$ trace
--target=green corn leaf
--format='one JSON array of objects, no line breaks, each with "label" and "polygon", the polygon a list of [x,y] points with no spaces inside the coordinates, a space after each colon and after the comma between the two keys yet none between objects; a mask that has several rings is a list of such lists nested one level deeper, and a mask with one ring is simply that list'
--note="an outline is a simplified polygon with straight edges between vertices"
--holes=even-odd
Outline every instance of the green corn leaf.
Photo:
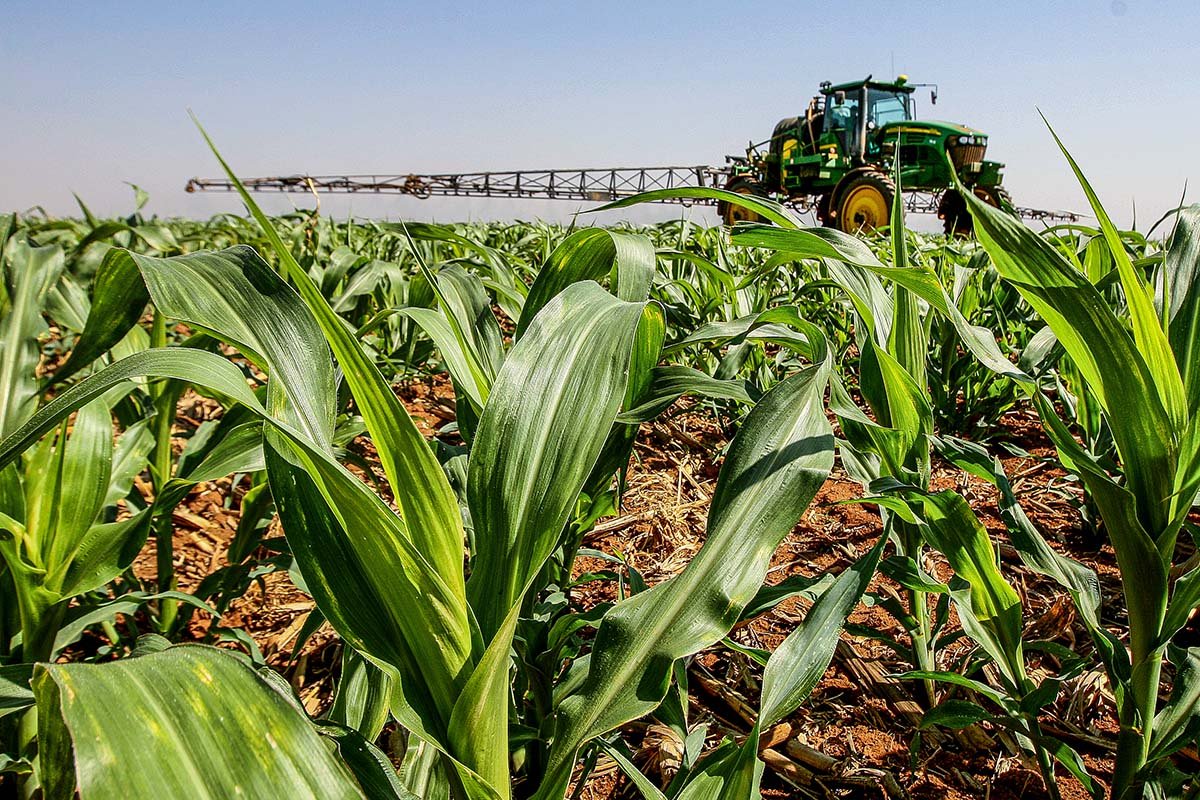
[{"label": "green corn leaf", "polygon": [[46,327],[41,315],[48,294],[64,270],[64,255],[58,246],[32,247],[23,240],[15,239],[5,252],[0,250],[0,266],[4,272],[4,283],[14,288],[8,299],[7,312],[0,316],[0,435],[6,435],[15,429],[33,413],[37,399],[37,383],[35,372],[39,357],[37,335]]},{"label": "green corn leaf", "polygon": [[1074,749],[1060,740],[1043,735],[1039,740],[1041,746],[1045,748],[1056,761],[1064,766],[1071,775],[1075,777],[1094,800],[1102,800],[1106,797],[1105,787],[1092,779],[1082,758]]},{"label": "green corn leaf", "polygon": [[920,729],[928,729],[938,726],[954,729],[960,729],[994,719],[993,715],[981,706],[973,702],[951,698],[943,701],[925,713],[920,724]]},{"label": "green corn leaf", "polygon": [[0,718],[16,713],[21,712],[35,704],[34,696],[30,684],[34,667],[29,663],[0,667]]},{"label": "green corn leaf", "polygon": [[338,755],[351,772],[368,800],[433,800],[427,797],[419,797],[408,790],[400,779],[388,756],[355,729],[321,723],[319,730],[326,739],[335,743]]},{"label": "green corn leaf", "polygon": [[1134,665],[1160,646],[1159,637],[1166,611],[1168,592],[1168,565],[1139,517],[1136,498],[1127,487],[1115,483],[1091,455],[1084,451],[1055,413],[1049,401],[1039,394],[1035,400],[1047,432],[1057,448],[1072,462],[1098,506],[1116,554],[1130,620],[1130,645]]},{"label": "green corn leaf", "polygon": [[331,440],[335,401],[332,358],[322,333],[298,295],[249,247],[239,246],[224,251],[193,254],[162,259],[126,253],[134,261],[159,312],[210,332],[234,346],[269,372],[267,405],[272,414],[306,432],[312,442],[326,447]]},{"label": "green corn leaf", "polygon": [[822,259],[831,275],[850,296],[856,310],[874,332],[878,343],[887,343],[891,329],[891,303],[877,282],[854,272],[864,270],[892,281],[928,303],[951,322],[964,344],[977,359],[991,370],[1023,383],[1030,383],[1031,379],[1009,362],[999,348],[991,331],[969,323],[945,290],[936,274],[927,268],[915,266],[901,267],[883,266],[861,239],[829,229],[786,230],[762,225],[738,226],[733,237],[734,244],[765,247],[788,253],[798,258]]},{"label": "green corn leaf", "polygon": [[987,683],[969,678],[957,672],[938,670],[913,670],[891,676],[899,681],[930,680],[954,685],[969,689],[987,698],[1001,707],[1009,707],[1007,696]]},{"label": "green corn leaf", "polygon": [[1164,498],[1170,496],[1175,472],[1175,428],[1154,385],[1155,377],[1124,327],[1097,289],[1040,237],[1013,218],[987,205],[968,192],[964,194],[974,219],[976,233],[1004,279],[1012,283],[1052,329],[1104,409],[1128,476],[1130,488],[1143,506],[1139,509],[1156,531],[1166,527]]},{"label": "green corn leaf", "polygon": [[601,742],[600,746],[606,754],[616,762],[622,771],[626,775],[641,794],[644,800],[667,800],[666,796],[630,759],[620,747]]},{"label": "green corn leaf", "polygon": [[434,454],[404,407],[342,319],[334,313],[316,285],[300,266],[271,223],[217,151],[212,141],[201,127],[202,134],[253,216],[257,220],[281,263],[285,276],[292,280],[326,338],[353,394],[375,446],[409,532],[417,546],[435,568],[440,579],[458,593],[463,583],[462,563],[465,534],[454,493]]},{"label": "green corn leaf", "polygon": [[520,618],[521,604],[512,606],[466,684],[454,707],[450,720],[450,747],[460,759],[473,766],[486,787],[494,789],[501,799],[510,797],[509,751],[508,741],[509,731],[510,655],[514,633]]},{"label": "green corn leaf", "polygon": [[448,317],[456,322],[456,330],[461,332],[464,339],[463,344],[480,373],[477,380],[483,381],[484,399],[504,360],[504,352],[501,333],[484,286],[478,277],[455,265],[441,269],[437,274],[435,282],[444,311]]},{"label": "green corn leaf", "polygon": [[[220,616],[216,609],[193,595],[176,591],[168,591],[160,593],[130,592],[94,606],[74,606],[69,609],[57,632],[53,645],[53,659],[57,659],[61,652],[79,640],[87,628],[100,623],[114,620],[118,614],[132,616],[153,601],[167,599],[191,606],[215,618]],[[166,642],[169,647],[170,642],[160,637],[153,638],[147,635],[139,638],[135,654],[144,649],[147,644]]]},{"label": "green corn leaf", "polygon": [[433,309],[410,307],[396,312],[414,321],[432,341],[453,381],[456,391],[465,395],[477,410],[482,409],[494,377],[485,380],[473,365],[473,360],[443,314]]},{"label": "green corn leaf", "polygon": [[751,406],[761,394],[750,382],[739,380],[720,380],[693,368],[681,365],[668,365],[653,368],[647,389],[637,400],[637,405],[622,413],[617,419],[622,422],[640,422],[654,419],[682,396],[695,396],[733,400]]},{"label": "green corn leaf", "polygon": [[256,420],[235,425],[204,457],[200,463],[168,481],[154,501],[156,513],[161,513],[178,505],[196,484],[217,480],[233,473],[257,472],[265,469],[265,462],[261,422]]},{"label": "green corn leaf", "polygon": [[[76,551],[103,507],[110,483],[113,448],[112,424],[108,404],[102,400],[85,405],[77,414],[70,436],[61,438],[56,447],[56,456],[52,468],[59,471],[53,482],[56,491],[32,499],[26,523],[32,535],[45,537],[41,543],[42,556],[47,570],[46,585],[53,591],[59,591]],[[43,518],[50,526],[35,534],[34,529]],[[52,508],[44,508],[47,503],[53,504]]]},{"label": "green corn leaf", "polygon": [[392,711],[407,728],[444,742],[450,711],[465,682],[464,670],[470,667],[473,644],[465,598],[441,582],[429,563],[403,532],[403,522],[368,488],[338,464],[300,439],[268,435],[266,453],[269,480],[284,529],[309,590],[324,615],[345,640],[388,672],[395,685]]},{"label": "green corn leaf", "polygon": [[[628,373],[622,407],[629,409],[635,407],[650,392],[658,362],[661,357],[666,333],[666,321],[661,307],[656,303],[644,303],[635,333],[629,361]],[[626,414],[619,414],[606,439],[603,447],[581,491],[594,505],[587,515],[607,513],[605,505],[615,478],[619,487],[624,485],[625,472],[630,460],[639,428],[638,424],[631,424]],[[574,540],[568,537],[564,539],[564,560],[573,558]],[[576,516],[576,531],[586,529],[578,527],[583,519]]]},{"label": "green corn leaf", "polygon": [[[894,302],[893,323],[887,342],[888,352],[911,377],[922,393],[926,393],[926,366],[928,354],[928,329],[921,317],[918,297],[900,285],[894,290],[893,297]],[[892,203],[889,232],[892,244],[893,266],[900,270],[909,266],[904,224],[904,202],[902,193],[900,159],[895,159],[893,174],[895,189]]]},{"label": "green corn leaf", "polygon": [[880,572],[905,588],[935,594],[945,594],[949,592],[949,587],[926,573],[912,557],[891,556],[880,563]]},{"label": "green corn leaf", "polygon": [[634,196],[620,199],[591,210],[591,214],[628,207],[641,203],[683,199],[702,199],[723,201],[752,211],[772,223],[787,228],[798,228],[801,224],[791,211],[778,202],[762,197],[737,193],[721,189],[702,187],[682,187],[678,188],[655,190],[641,193]]},{"label": "green corn leaf", "polygon": [[114,447],[109,482],[103,502],[103,507],[112,507],[115,503],[129,494],[135,479],[146,467],[155,443],[149,419],[143,419],[133,424],[122,433]]},{"label": "green corn leaf", "polygon": [[115,346],[134,328],[141,317],[149,300],[149,294],[137,265],[125,252],[113,247],[106,254],[94,278],[92,307],[82,332],[68,358],[49,379],[53,383],[62,382],[86,367]]},{"label": "green corn leaf", "polygon": [[[334,758],[309,720],[237,658],[214,648],[186,644],[150,655],[100,665],[84,664],[39,665],[33,683],[38,705],[40,773],[47,800],[65,800],[74,796],[77,784],[78,798],[173,798],[199,800],[240,796],[262,798],[360,798],[364,796],[346,767]],[[121,697],[123,725],[113,725],[112,700]]]},{"label": "green corn leaf", "polygon": [[822,405],[831,365],[827,359],[778,384],[753,408],[730,447],[712,503],[705,544],[681,574],[616,605],[601,622],[583,684],[560,704],[548,774],[537,794],[539,800],[561,796],[578,748],[587,740],[654,709],[666,693],[673,662],[722,639],[762,584],[772,551],[796,523],[832,468],[833,438]]},{"label": "green corn leaf", "polygon": [[1128,657],[1123,643],[1103,626],[1101,619],[1102,598],[1099,580],[1094,570],[1059,553],[1050,546],[1019,505],[1011,485],[998,459],[994,459],[979,445],[943,436],[935,441],[939,453],[953,464],[996,486],[1000,492],[999,513],[1005,523],[1012,543],[1023,563],[1031,569],[1055,581],[1068,592],[1094,640],[1105,666],[1117,679],[1128,678],[1129,668]]},{"label": "green corn leaf", "polygon": [[56,589],[57,593],[66,598],[102,588],[129,567],[145,542],[150,528],[151,514],[148,508],[135,515],[116,522],[94,524],[84,533],[76,546],[61,583]]},{"label": "green corn leaf", "polygon": [[904,492],[905,501],[919,508],[923,534],[930,544],[944,555],[958,577],[968,584],[969,592],[957,594],[960,617],[969,634],[987,651],[1015,687],[1022,688],[1026,680],[1023,658],[1021,603],[1019,597],[1000,571],[995,551],[986,530],[962,497],[951,491],[932,493]]},{"label": "green corn leaf", "polygon": [[582,281],[599,281],[611,274],[614,294],[629,302],[644,302],[648,297],[656,263],[654,247],[648,238],[639,234],[630,234],[596,228],[580,230],[568,236],[556,247],[539,271],[526,299],[516,330],[515,338],[520,338],[540,311],[552,298],[572,284]]},{"label": "green corn leaf", "polygon": [[766,764],[757,758],[757,735],[737,749],[717,748],[704,760],[699,769],[688,776],[687,782],[677,796],[677,800],[756,800],[761,797],[760,784]]},{"label": "green corn leaf", "polygon": [[824,675],[832,659],[842,629],[848,616],[858,604],[875,574],[886,539],[882,539],[862,558],[840,574],[831,586],[816,601],[798,627],[788,635],[771,656],[764,672],[757,730],[765,730],[796,710],[808,697]]},{"label": "green corn leaf", "polygon": [[1172,647],[1168,651],[1176,668],[1176,675],[1170,699],[1155,718],[1153,736],[1150,746],[1151,759],[1163,758],[1194,742],[1200,730],[1200,649],[1194,648],[1185,649]]},{"label": "green corn leaf", "polygon": [[1189,413],[1195,415],[1200,409],[1200,205],[1193,205],[1181,211],[1162,265],[1167,302],[1165,312],[1169,342],[1186,389]]},{"label": "green corn leaf", "polygon": [[1163,642],[1167,642],[1186,625],[1193,612],[1200,604],[1200,568],[1193,568],[1176,580],[1166,612],[1160,637]]},{"label": "green corn leaf", "polygon": [[809,360],[818,361],[823,358],[822,349],[825,343],[824,334],[818,329],[801,318],[797,308],[790,306],[781,306],[726,322],[706,323],[684,338],[664,350],[664,355],[675,354],[688,347],[701,344],[716,347],[728,344],[736,345],[747,340],[770,342],[788,347]]},{"label": "green corn leaf", "polygon": [[592,282],[574,284],[546,305],[505,360],[479,424],[470,458],[467,491],[475,532],[476,556],[467,590],[486,640],[490,641],[523,589],[557,545],[577,497],[597,460],[625,396],[635,338],[643,311],[642,304],[621,302]]},{"label": "green corn leaf", "polygon": [[342,651],[342,670],[336,686],[333,700],[327,716],[329,720],[357,731],[369,742],[377,739],[388,719],[388,709],[392,690],[390,677],[382,670],[363,658],[353,648],[345,647]]},{"label": "green corn leaf", "polygon": [[1181,427],[1187,423],[1189,406],[1184,390],[1184,385],[1167,336],[1160,324],[1151,295],[1132,263],[1118,232],[1080,168],[1052,128],[1042,116],[1061,151],[1068,161],[1086,195],[1099,224],[1117,269],[1131,318],[1134,341],[1149,371],[1167,416],[1176,427]]},{"label": "green corn leaf", "polygon": [[205,351],[186,348],[161,348],[141,352],[113,364],[65,390],[41,408],[27,421],[0,442],[0,468],[8,465],[73,412],[124,382],[142,377],[174,379],[206,386],[230,399],[266,414],[239,369],[223,357]]}]

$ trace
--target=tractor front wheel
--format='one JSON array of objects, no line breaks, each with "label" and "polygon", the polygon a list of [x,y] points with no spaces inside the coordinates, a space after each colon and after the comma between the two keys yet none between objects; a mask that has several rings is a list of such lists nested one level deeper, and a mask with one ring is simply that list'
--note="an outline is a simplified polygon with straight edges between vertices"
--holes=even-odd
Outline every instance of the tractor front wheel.
[{"label": "tractor front wheel", "polygon": [[839,229],[847,233],[856,233],[862,231],[871,231],[889,224],[892,203],[895,196],[895,185],[886,175],[876,172],[869,172],[852,179],[839,194],[836,223]]},{"label": "tractor front wheel", "polygon": [[826,193],[819,196],[815,206],[815,216],[820,225],[827,227],[835,227],[835,221],[832,213],[831,204],[832,198],[830,193]]},{"label": "tractor front wheel", "polygon": [[[938,217],[943,220],[944,231],[947,236],[970,237],[973,233],[973,219],[962,196],[955,189],[949,189],[943,194],[937,213]],[[975,196],[994,207],[1004,209],[1012,206],[1011,197],[1003,186],[977,187],[972,190]]]},{"label": "tractor front wheel", "polygon": [[[760,215],[753,211],[744,207],[724,201],[719,201],[717,211],[726,226],[732,226],[738,222],[757,222],[762,221]],[[738,194],[765,197],[766,194],[758,182],[748,177],[737,177],[730,180],[725,189]]]}]

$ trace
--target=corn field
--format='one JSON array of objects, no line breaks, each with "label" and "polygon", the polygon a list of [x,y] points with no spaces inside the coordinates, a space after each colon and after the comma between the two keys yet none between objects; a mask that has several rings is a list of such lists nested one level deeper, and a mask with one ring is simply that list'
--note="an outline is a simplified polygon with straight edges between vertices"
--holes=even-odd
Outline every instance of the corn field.
[{"label": "corn field", "polygon": [[[1064,147],[1096,222],[1035,230],[966,192],[976,235],[952,239],[907,231],[898,199],[888,228],[856,236],[802,225],[783,205],[708,188],[663,191],[745,205],[767,221],[718,229],[685,222],[603,227],[604,214],[582,214],[571,228],[539,223],[435,225],[333,219],[306,211],[269,219],[243,189],[248,214],[197,221],[147,217],[141,191],[128,218],[5,216],[0,232],[0,795],[24,798],[310,798],[747,800],[759,797],[1193,797],[1200,793],[1200,638],[1191,620],[1200,598],[1200,206],[1178,208],[1145,233],[1118,230]],[[662,199],[658,191],[605,208]]]}]

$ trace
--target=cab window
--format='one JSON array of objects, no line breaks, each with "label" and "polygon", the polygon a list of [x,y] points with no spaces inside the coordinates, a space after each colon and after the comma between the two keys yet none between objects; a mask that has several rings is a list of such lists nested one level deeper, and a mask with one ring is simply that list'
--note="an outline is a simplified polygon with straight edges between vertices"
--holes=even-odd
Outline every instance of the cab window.
[{"label": "cab window", "polygon": [[852,143],[856,140],[860,118],[860,93],[856,92],[852,94],[839,92],[827,95],[824,118],[824,130],[837,136],[841,149],[847,152],[853,151]]},{"label": "cab window", "polygon": [[896,122],[906,121],[910,119],[909,100],[907,93],[892,92],[874,89],[868,91],[869,119],[877,127]]}]

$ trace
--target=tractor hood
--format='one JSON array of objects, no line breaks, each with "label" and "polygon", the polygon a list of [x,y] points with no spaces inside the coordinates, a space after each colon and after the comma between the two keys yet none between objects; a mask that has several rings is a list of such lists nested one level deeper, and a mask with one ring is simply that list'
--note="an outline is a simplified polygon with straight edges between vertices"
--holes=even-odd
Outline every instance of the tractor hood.
[{"label": "tractor hood", "polygon": [[883,130],[891,132],[926,133],[940,136],[953,135],[985,135],[982,131],[960,124],[946,121],[934,120],[913,120],[891,123],[883,126]]}]

